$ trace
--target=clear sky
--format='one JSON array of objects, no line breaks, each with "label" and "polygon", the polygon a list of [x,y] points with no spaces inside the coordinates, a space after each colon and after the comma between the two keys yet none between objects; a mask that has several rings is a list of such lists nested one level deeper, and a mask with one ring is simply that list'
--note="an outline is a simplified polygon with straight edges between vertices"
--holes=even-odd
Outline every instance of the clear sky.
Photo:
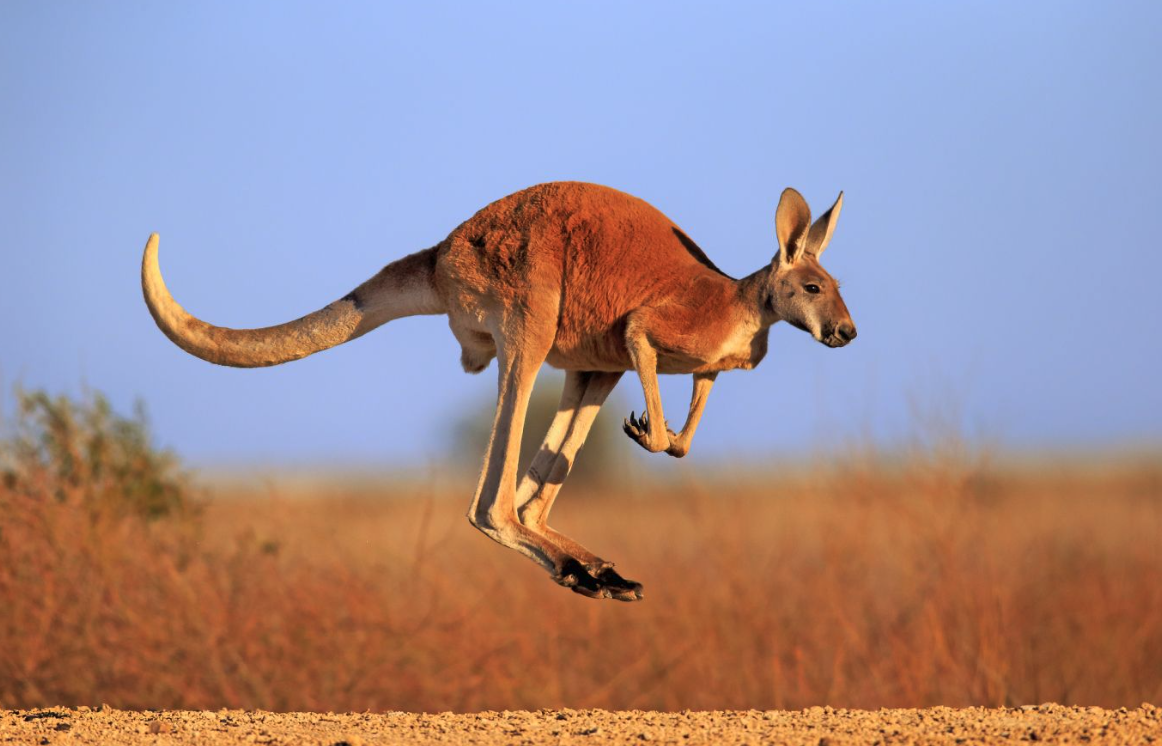
[{"label": "clear sky", "polygon": [[[824,263],[840,279],[861,335],[851,347],[831,351],[783,324],[774,328],[770,355],[756,371],[720,376],[689,459],[764,458],[867,436],[890,444],[946,409],[973,435],[1027,449],[1156,442],[1162,437],[1159,271],[1162,266],[1162,4],[1154,2],[840,3],[583,3],[11,2],[0,7],[0,385],[105,391],[122,410],[141,397],[161,439],[197,463],[362,461],[390,465],[439,458],[458,411],[495,395],[495,366],[475,378],[459,371],[458,348],[441,317],[402,319],[348,345],[276,369],[240,370],[215,367],[182,353],[157,331],[140,297],[140,252],[150,231],[161,232],[162,267],[178,302],[213,324],[254,327],[289,320],[339,297],[394,258],[434,244],[480,207],[525,185],[563,179],[604,183],[645,198],[680,224],[727,273],[742,276],[771,260],[774,210],[781,189],[793,184],[820,213],[844,189],[844,211]],[[679,420],[689,397],[689,379],[673,377],[662,386],[668,414]],[[628,376],[619,387],[621,408],[641,409],[642,393]]]}]

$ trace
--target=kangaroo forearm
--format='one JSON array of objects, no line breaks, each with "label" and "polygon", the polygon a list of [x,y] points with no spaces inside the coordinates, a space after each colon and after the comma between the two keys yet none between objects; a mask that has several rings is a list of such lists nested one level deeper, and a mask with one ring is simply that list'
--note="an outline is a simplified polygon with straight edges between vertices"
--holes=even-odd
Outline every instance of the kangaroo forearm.
[{"label": "kangaroo forearm", "polygon": [[681,431],[676,435],[670,435],[670,447],[666,452],[673,456],[682,457],[688,453],[694,436],[716,377],[717,373],[700,373],[694,375],[692,394],[690,407],[686,421]]},{"label": "kangaroo forearm", "polygon": [[626,432],[645,448],[653,453],[665,450],[669,447],[669,435],[667,431],[657,378],[657,353],[644,334],[635,334],[632,328],[627,336],[627,346],[634,367],[641,383],[646,405],[646,411],[640,421],[633,421],[633,415],[626,423]]}]

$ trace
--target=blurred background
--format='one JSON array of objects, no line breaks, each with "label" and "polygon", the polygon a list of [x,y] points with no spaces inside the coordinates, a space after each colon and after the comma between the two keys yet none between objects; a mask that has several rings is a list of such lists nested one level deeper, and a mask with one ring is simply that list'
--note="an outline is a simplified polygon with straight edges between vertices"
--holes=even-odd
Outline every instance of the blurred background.
[{"label": "blurred background", "polygon": [[[1153,3],[583,4],[213,2],[192,4],[6,2],[0,8],[0,470],[0,703],[336,709],[528,707],[772,707],[1067,702],[1129,705],[1162,699],[1162,360],[1157,341],[1162,132],[1162,6]],[[824,264],[839,278],[861,335],[855,345],[831,351],[784,324],[773,329],[770,355],[755,372],[720,376],[690,455],[680,462],[642,452],[619,433],[621,417],[642,407],[640,389],[625,378],[579,462],[595,464],[563,493],[559,523],[647,586],[648,602],[635,608],[584,601],[556,587],[530,564],[473,533],[462,519],[483,449],[479,431],[495,400],[495,369],[467,377],[441,317],[403,319],[345,346],[276,369],[228,370],[191,358],[160,335],[141,300],[138,263],[148,233],[160,232],[164,275],[178,302],[208,322],[246,328],[290,320],[342,296],[389,261],[433,244],[491,200],[551,179],[600,182],[640,196],[670,216],[730,275],[745,276],[775,254],[774,209],[782,188],[796,186],[819,214],[844,190],[846,207]],[[685,411],[689,378],[662,381],[668,412]],[[537,407],[550,412],[561,374],[545,370]]]},{"label": "blurred background", "polygon": [[[440,318],[404,319],[350,345],[274,370],[226,370],[192,359],[161,337],[141,302],[137,264],[148,233],[160,231],[163,269],[175,297],[198,316],[225,326],[257,326],[289,320],[341,296],[392,259],[434,244],[483,205],[530,184],[565,179],[604,183],[645,198],[683,227],[727,273],[742,277],[774,254],[773,215],[780,190],[793,184],[820,213],[845,189],[845,211],[825,264],[839,277],[861,333],[859,345],[832,352],[786,326],[774,329],[771,354],[756,374],[730,374],[716,388],[691,461],[811,451],[850,436],[888,442],[909,435],[913,408],[956,402],[966,431],[1020,449],[1112,447],[1158,441],[1162,431],[1162,359],[1149,331],[1161,304],[1149,285],[1159,273],[1162,105],[1155,93],[1162,9],[1151,3],[893,4],[885,6],[742,3],[727,7],[653,3],[584,6],[348,3],[53,4],[16,2],[0,10],[0,171],[0,373],[5,381],[69,392],[96,386],[123,408],[143,397],[162,439],[199,465],[251,462],[403,465],[446,458],[449,419],[495,394],[494,375],[463,375],[456,344]],[[688,399],[688,380],[665,380],[671,410]],[[641,394],[622,383],[620,407],[640,409]],[[347,427],[379,411],[380,427]]]}]

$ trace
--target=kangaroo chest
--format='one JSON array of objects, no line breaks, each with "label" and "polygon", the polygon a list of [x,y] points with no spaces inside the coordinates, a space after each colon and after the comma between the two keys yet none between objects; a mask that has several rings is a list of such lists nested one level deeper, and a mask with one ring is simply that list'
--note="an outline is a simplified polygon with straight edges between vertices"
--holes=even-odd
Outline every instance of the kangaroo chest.
[{"label": "kangaroo chest", "polygon": [[747,370],[754,368],[765,356],[767,352],[769,328],[740,328],[724,339],[716,351],[715,359],[710,360],[697,372],[710,372],[740,369]]},{"label": "kangaroo chest", "polygon": [[766,356],[768,339],[768,328],[739,328],[717,338],[709,338],[698,335],[677,335],[669,340],[659,339],[656,343],[658,358],[658,372],[679,374],[703,372],[720,372],[739,369],[748,370],[753,368]]}]

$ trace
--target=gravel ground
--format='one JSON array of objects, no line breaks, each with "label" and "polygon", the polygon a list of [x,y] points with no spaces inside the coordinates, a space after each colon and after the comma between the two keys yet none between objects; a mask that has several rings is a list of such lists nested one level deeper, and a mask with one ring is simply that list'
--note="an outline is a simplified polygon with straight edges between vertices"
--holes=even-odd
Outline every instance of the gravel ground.
[{"label": "gravel ground", "polygon": [[545,710],[462,714],[365,713],[361,714],[279,713],[260,711],[118,711],[110,707],[0,711],[0,743],[33,744],[313,744],[336,745],[473,743],[478,744],[587,744],[655,742],[661,744],[747,744],[776,743],[836,746],[843,744],[956,744],[1034,742],[1079,744],[1112,743],[1162,743],[1162,709],[1148,704],[1132,710],[1050,705],[1035,707],[857,711],[815,707],[804,711],[675,712]]}]

